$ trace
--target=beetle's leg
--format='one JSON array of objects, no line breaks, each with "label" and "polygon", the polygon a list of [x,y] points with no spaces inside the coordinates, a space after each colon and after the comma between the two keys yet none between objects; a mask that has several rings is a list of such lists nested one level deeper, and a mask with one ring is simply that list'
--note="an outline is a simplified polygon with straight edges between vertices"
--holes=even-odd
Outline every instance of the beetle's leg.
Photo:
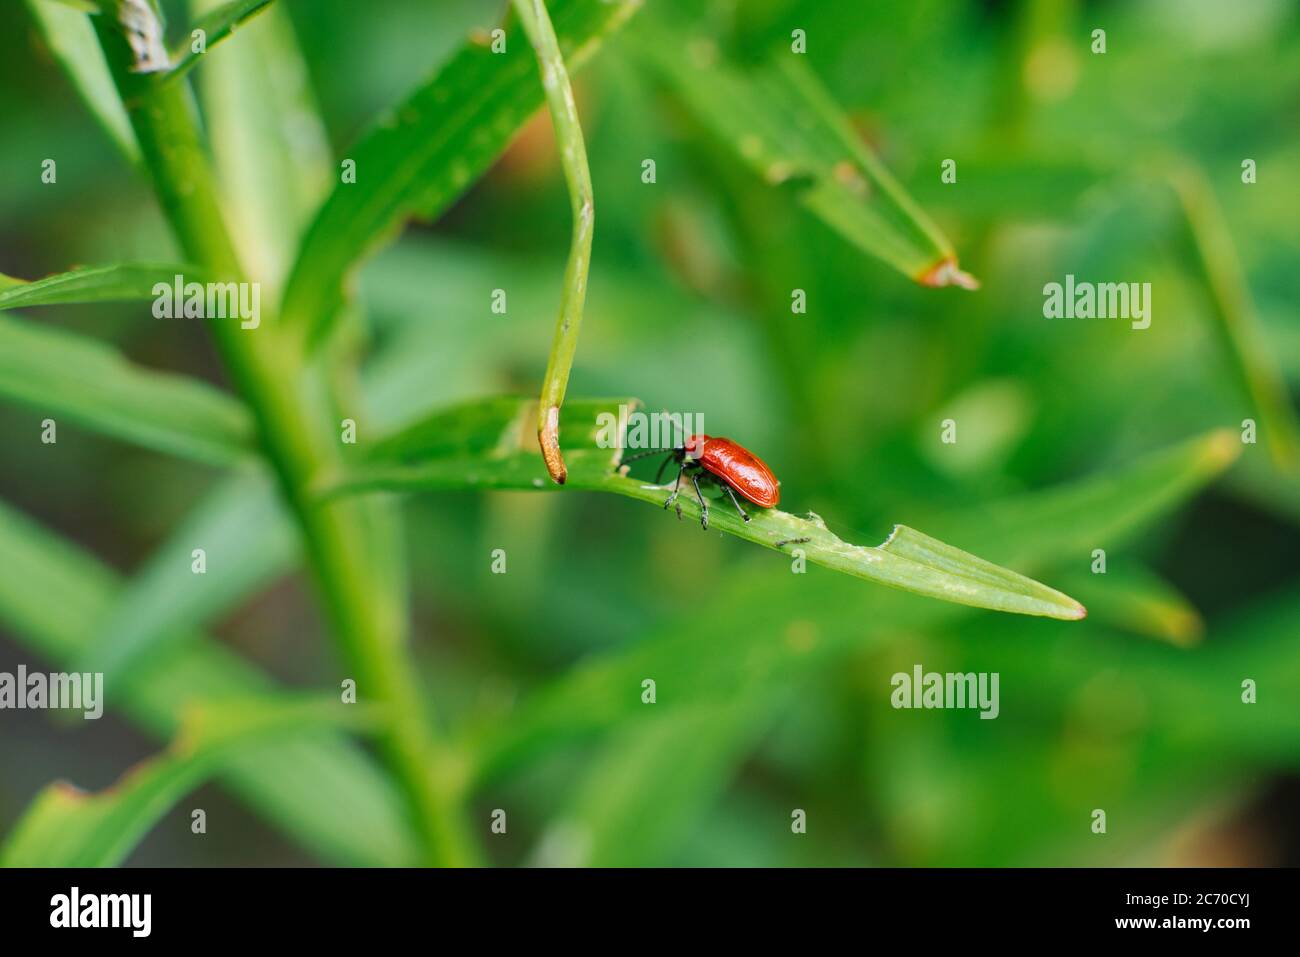
[{"label": "beetle's leg", "polygon": [[728,482],[721,482],[722,487],[727,493],[744,521],[747,523],[751,521],[751,517],[747,514],[741,506],[734,491]]},{"label": "beetle's leg", "polygon": [[694,487],[701,510],[701,521],[703,530],[707,530],[708,526],[708,508],[700,489],[698,479],[698,473],[692,473],[691,480]]},{"label": "beetle's leg", "polygon": [[[680,465],[678,471],[673,491],[666,500],[663,506],[665,510],[677,500],[680,492],[680,487],[682,476],[685,470],[685,465]],[[677,514],[680,521],[681,515],[680,502],[677,505]]]}]

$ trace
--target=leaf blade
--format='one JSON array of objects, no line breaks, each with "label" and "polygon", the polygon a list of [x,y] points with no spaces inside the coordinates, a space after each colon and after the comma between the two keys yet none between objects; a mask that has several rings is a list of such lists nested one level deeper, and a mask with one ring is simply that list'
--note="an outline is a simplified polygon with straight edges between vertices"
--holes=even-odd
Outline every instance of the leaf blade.
[{"label": "leaf blade", "polygon": [[29,10],[50,49],[65,71],[93,116],[131,165],[139,165],[141,151],[85,10],[73,8],[56,0],[26,0]]},{"label": "leaf blade", "polygon": [[1177,163],[1169,176],[1195,250],[1199,282],[1203,285],[1210,305],[1215,330],[1228,355],[1240,387],[1262,420],[1262,428],[1277,468],[1293,476],[1300,468],[1300,423],[1293,406],[1285,379],[1270,351],[1259,322],[1242,266],[1221,206],[1203,172],[1189,162]]},{"label": "leaf blade", "polygon": [[[311,91],[311,80],[286,6],[278,4],[262,13],[241,33],[240,42],[224,46],[219,54],[208,58],[196,82],[225,211],[246,275],[261,282],[268,301],[277,301],[303,231],[329,187],[332,164],[328,138]],[[215,0],[191,0],[190,6],[198,15],[209,14],[220,4]]]},{"label": "leaf blade", "polygon": [[[342,864],[372,866],[411,865],[414,840],[404,805],[391,779],[382,772],[374,759],[338,733],[323,737],[262,744],[230,757],[221,781],[273,824],[313,853]],[[97,560],[0,502],[0,560],[7,573],[0,577],[0,621],[23,646],[66,668],[87,654],[98,624],[111,608],[120,587],[119,577]],[[275,685],[261,672],[219,644],[202,639],[144,662],[134,680],[113,693],[109,703],[151,734],[167,740],[176,734],[188,702],[274,691]],[[330,803],[317,800],[321,793],[331,794]]]},{"label": "leaf blade", "polygon": [[116,867],[172,805],[217,770],[232,748],[255,741],[320,732],[320,728],[356,725],[361,714],[331,698],[311,697],[247,698],[193,705],[174,743],[165,753],[136,766],[109,789],[90,795],[59,781],[41,791],[11,830],[0,850],[0,867]]},{"label": "leaf blade", "polygon": [[589,764],[572,795],[544,835],[537,852],[542,866],[623,867],[660,866],[669,861],[699,816],[703,815],[729,782],[732,773],[766,726],[766,706],[747,701],[710,708],[684,709],[618,730]]},{"label": "leaf blade", "polygon": [[791,187],[799,202],[857,247],[880,259],[921,285],[976,288],[978,283],[958,268],[956,252],[946,237],[855,132],[835,100],[797,54],[779,50],[761,64],[745,69],[729,64],[711,36],[701,33],[681,38],[677,22],[647,16],[647,26],[634,38],[638,54],[716,139],[769,185]]},{"label": "leaf blade", "polygon": [[273,0],[230,0],[199,17],[191,25],[191,34],[198,29],[204,31],[205,43],[204,52],[195,52],[191,39],[186,40],[171,54],[171,66],[165,75],[168,81],[179,79],[195,67],[205,54],[233,34],[238,27],[269,7]]},{"label": "leaf blade", "polygon": [[[286,517],[275,484],[269,475],[259,471],[231,476],[206,497],[150,556],[144,567],[132,576],[97,632],[97,638],[85,660],[76,667],[77,671],[129,675],[139,660],[159,654],[175,644],[199,638],[198,631],[223,611],[237,607],[244,599],[293,566],[299,554],[299,540],[294,527]],[[201,543],[205,553],[206,571],[201,577],[191,573],[191,549]]]},{"label": "leaf blade", "polygon": [[98,341],[59,329],[0,317],[0,395],[43,413],[63,415],[82,426],[162,452],[188,458],[204,464],[224,466],[239,462],[250,454],[254,444],[253,422],[243,404],[205,383],[176,375],[146,370],[129,363],[114,349]]},{"label": "leaf blade", "polygon": [[18,280],[6,277],[7,282],[0,290],[0,311],[41,305],[94,303],[99,302],[147,300],[154,298],[154,286],[161,282],[171,287],[177,276],[187,276],[196,281],[199,271],[187,265],[159,263],[125,263],[76,268],[33,281]]},{"label": "leaf blade", "polygon": [[[752,509],[749,522],[725,508],[710,510],[710,527],[777,551],[797,545],[810,561],[864,579],[930,597],[1000,611],[1076,620],[1087,614],[1081,605],[1060,592],[900,525],[880,546],[857,546],[841,540],[814,514],[805,519],[776,509]],[[470,404],[437,414],[380,443],[371,457],[380,464],[358,467],[334,483],[331,494],[370,488],[392,490],[468,488],[541,489],[552,487],[545,465],[533,444],[521,435],[519,423],[537,407],[534,402],[498,398],[480,406]],[[569,466],[568,488],[615,493],[659,506],[671,489],[642,483],[617,473],[620,447],[601,447],[602,441],[621,447],[622,439],[604,430],[620,421],[619,408],[636,407],[635,399],[572,401],[561,413]],[[700,505],[684,494],[680,499],[682,513],[701,518]],[[446,454],[471,427],[481,431],[455,455]]]},{"label": "leaf blade", "polygon": [[[526,40],[517,34],[498,55],[474,40],[468,43],[431,79],[347,152],[356,165],[357,183],[337,183],[307,232],[288,280],[281,313],[284,324],[302,331],[311,342],[321,339],[343,301],[345,279],[357,263],[397,231],[408,216],[436,217],[487,168],[522,124],[543,102],[543,89]],[[575,72],[591,57],[605,36],[617,29],[640,7],[640,0],[559,0],[551,5],[552,17],[568,67]]]}]

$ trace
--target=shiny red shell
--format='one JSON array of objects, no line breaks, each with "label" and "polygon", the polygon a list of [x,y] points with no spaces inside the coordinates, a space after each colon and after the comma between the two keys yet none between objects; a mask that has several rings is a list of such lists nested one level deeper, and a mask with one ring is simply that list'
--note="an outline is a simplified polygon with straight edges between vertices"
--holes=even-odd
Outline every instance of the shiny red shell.
[{"label": "shiny red shell", "polygon": [[761,507],[773,507],[779,503],[779,482],[769,467],[760,459],[742,446],[730,439],[705,435],[690,436],[685,445],[685,452],[697,461],[705,470],[726,482],[745,499]]}]

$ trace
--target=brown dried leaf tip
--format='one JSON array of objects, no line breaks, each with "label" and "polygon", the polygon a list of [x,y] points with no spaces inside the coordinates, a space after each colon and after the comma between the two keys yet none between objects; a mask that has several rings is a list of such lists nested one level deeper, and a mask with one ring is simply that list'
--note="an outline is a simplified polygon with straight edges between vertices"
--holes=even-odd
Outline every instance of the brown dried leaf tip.
[{"label": "brown dried leaf tip", "polygon": [[539,442],[546,467],[555,484],[563,485],[567,477],[567,471],[560,449],[558,437],[559,406],[551,406],[548,410],[545,426],[538,433]]},{"label": "brown dried leaf tip", "polygon": [[978,280],[958,267],[957,261],[953,256],[942,259],[916,277],[916,281],[923,286],[936,288],[954,285],[967,290],[976,290],[980,288],[980,284]]}]

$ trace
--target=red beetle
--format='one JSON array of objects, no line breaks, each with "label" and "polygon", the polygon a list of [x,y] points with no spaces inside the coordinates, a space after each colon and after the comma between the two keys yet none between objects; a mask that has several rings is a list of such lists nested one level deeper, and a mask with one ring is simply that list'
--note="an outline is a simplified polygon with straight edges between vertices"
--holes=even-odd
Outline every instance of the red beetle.
[{"label": "red beetle", "polygon": [[[779,503],[779,482],[769,467],[753,453],[730,439],[705,435],[691,435],[681,447],[671,450],[659,469],[655,480],[658,485],[669,462],[678,462],[678,471],[672,492],[663,505],[666,509],[676,501],[680,493],[683,476],[689,476],[700,505],[702,528],[708,528],[708,507],[701,492],[699,482],[702,477],[717,484],[731,499],[744,521],[749,522],[751,518],[740,505],[737,494],[753,504],[766,508],[773,507]],[[653,450],[626,457],[625,462],[657,453],[664,450]],[[681,518],[680,503],[676,511]]]}]

